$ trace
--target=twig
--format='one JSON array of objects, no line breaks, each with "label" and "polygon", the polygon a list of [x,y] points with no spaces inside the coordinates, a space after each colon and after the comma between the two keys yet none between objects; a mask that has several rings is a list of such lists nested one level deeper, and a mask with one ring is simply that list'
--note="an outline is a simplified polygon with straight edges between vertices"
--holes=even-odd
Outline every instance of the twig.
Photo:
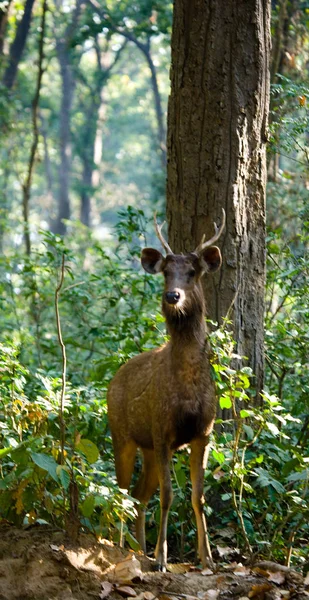
[{"label": "twig", "polygon": [[55,307],[57,327],[58,338],[61,349],[62,355],[62,384],[60,402],[59,412],[60,434],[60,464],[63,465],[64,463],[64,456],[65,434],[64,412],[64,408],[66,387],[66,350],[65,345],[63,341],[62,335],[60,318],[59,309],[59,297],[61,289],[63,284],[64,279],[64,275],[65,257],[63,253],[61,267],[60,280],[55,292]]},{"label": "twig", "polygon": [[63,292],[68,291],[68,290],[84,284],[85,284],[85,281],[80,281],[82,282],[79,282],[72,284],[68,286],[62,290]]}]

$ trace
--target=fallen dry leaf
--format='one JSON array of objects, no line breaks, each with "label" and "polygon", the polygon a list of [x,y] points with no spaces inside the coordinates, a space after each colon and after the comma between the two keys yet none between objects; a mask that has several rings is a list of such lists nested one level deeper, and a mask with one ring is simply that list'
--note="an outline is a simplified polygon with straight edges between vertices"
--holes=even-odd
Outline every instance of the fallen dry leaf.
[{"label": "fallen dry leaf", "polygon": [[141,564],[136,558],[134,554],[130,554],[126,559],[117,563],[114,570],[115,578],[121,583],[127,583],[131,582],[135,578],[142,578]]},{"label": "fallen dry leaf", "polygon": [[60,551],[64,551],[64,545],[59,546],[52,544],[50,544],[50,548],[54,551],[58,552]]},{"label": "fallen dry leaf", "polygon": [[233,553],[236,550],[232,548],[225,546],[227,547],[216,546],[217,552],[218,550],[219,557],[223,557],[228,555],[229,554]]},{"label": "fallen dry leaf", "polygon": [[242,565],[243,564],[239,564],[233,571],[234,574],[240,576],[245,576],[250,575],[251,569]]},{"label": "fallen dry leaf", "polygon": [[309,586],[309,570],[304,580],[304,584],[305,586]]},{"label": "fallen dry leaf", "polygon": [[261,584],[253,585],[252,588],[248,594],[248,596],[250,599],[255,597],[259,595],[263,595],[273,587],[271,584],[263,583],[265,584]]},{"label": "fallen dry leaf", "polygon": [[174,574],[182,574],[187,572],[191,569],[192,565],[189,563],[178,563],[176,564],[168,564],[167,571]]},{"label": "fallen dry leaf", "polygon": [[201,571],[201,575],[205,576],[209,576],[214,574],[212,570],[208,568],[206,568]]},{"label": "fallen dry leaf", "polygon": [[216,600],[218,597],[220,593],[220,590],[216,589],[210,589],[205,592],[202,592],[202,596],[201,594],[200,596],[201,592],[198,592],[198,596],[199,600]]},{"label": "fallen dry leaf", "polygon": [[155,595],[151,592],[149,591],[145,591],[144,593],[143,591],[143,596],[144,600],[153,600],[155,599]]},{"label": "fallen dry leaf", "polygon": [[116,588],[117,593],[125,597],[135,597],[137,596],[136,592],[132,587],[126,586],[121,586]]},{"label": "fallen dry leaf", "polygon": [[112,592],[114,585],[107,581],[101,583],[102,590],[100,594],[99,595],[100,600],[103,600],[109,596],[109,594]]},{"label": "fallen dry leaf", "polygon": [[281,571],[276,571],[278,572],[273,572],[269,573],[268,578],[268,580],[275,583],[280,585],[281,584],[285,582],[285,576],[283,572]]},{"label": "fallen dry leaf", "polygon": [[258,574],[256,575],[261,575],[263,577],[268,578],[269,574],[269,571],[268,571],[257,566],[258,567],[254,567],[251,569],[253,573]]},{"label": "fallen dry leaf", "polygon": [[184,576],[188,578],[190,578],[196,576],[197,572],[198,571],[189,571],[185,573],[184,572]]}]

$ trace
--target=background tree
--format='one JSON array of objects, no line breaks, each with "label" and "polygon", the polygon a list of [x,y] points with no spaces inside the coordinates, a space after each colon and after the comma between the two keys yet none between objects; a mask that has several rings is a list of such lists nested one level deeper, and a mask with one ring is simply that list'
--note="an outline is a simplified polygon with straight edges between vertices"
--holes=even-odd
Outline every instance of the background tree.
[{"label": "background tree", "polygon": [[219,275],[208,281],[205,291],[209,317],[220,324],[222,318],[229,314],[233,318],[238,355],[247,356],[255,377],[253,384],[258,395],[263,387],[264,359],[263,341],[264,336],[265,236],[265,206],[267,118],[269,93],[270,2],[241,1],[237,3],[229,2],[224,3],[181,0],[175,4],[172,40],[172,84],[168,117],[168,162],[167,207],[170,243],[175,251],[189,251],[196,247],[203,233],[211,238],[214,221],[218,220],[223,206],[227,216],[227,225],[222,245],[223,265]]},{"label": "background tree", "polygon": [[[73,61],[80,57],[74,56],[72,40],[76,32],[82,6],[82,0],[77,0],[76,5],[64,32],[56,33],[56,50],[60,68],[61,80],[61,104],[59,124],[60,157],[59,170],[58,215],[52,229],[57,233],[64,234],[66,230],[65,220],[69,219],[71,214],[69,182],[71,171],[71,114],[75,84]],[[62,23],[60,23],[59,14],[64,14],[60,11],[55,17],[58,27],[62,28]],[[58,2],[57,7],[61,9],[61,2]]]},{"label": "background tree", "polygon": [[[22,17],[17,26],[15,37],[10,47],[8,62],[4,73],[2,82],[8,89],[12,88],[15,81],[17,71],[25,46],[30,27],[32,11],[34,3],[34,0],[26,0]],[[6,20],[5,14],[6,15],[9,8],[8,6],[6,13],[2,15],[1,23],[5,28]]]}]

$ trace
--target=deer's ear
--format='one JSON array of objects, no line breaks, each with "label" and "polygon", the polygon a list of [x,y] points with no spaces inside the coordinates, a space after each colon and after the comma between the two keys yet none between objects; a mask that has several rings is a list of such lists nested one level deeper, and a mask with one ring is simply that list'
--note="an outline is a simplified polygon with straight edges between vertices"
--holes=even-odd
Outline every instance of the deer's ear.
[{"label": "deer's ear", "polygon": [[204,250],[201,254],[200,258],[200,262],[203,269],[207,272],[214,272],[219,269],[222,263],[222,259],[220,249],[216,246],[210,246]]},{"label": "deer's ear", "polygon": [[153,274],[159,273],[162,269],[164,258],[162,254],[158,250],[151,248],[146,248],[142,250],[141,261],[142,265],[146,272]]}]

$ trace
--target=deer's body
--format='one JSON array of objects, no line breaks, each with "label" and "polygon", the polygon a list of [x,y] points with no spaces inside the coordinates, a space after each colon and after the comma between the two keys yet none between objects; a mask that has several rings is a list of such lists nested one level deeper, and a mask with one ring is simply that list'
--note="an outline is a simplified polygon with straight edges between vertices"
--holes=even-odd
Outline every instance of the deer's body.
[{"label": "deer's body", "polygon": [[155,554],[159,568],[165,571],[167,558],[166,530],[168,513],[172,498],[170,471],[170,461],[173,451],[186,444],[191,443],[190,467],[192,486],[192,502],[197,521],[199,554],[204,566],[211,562],[211,554],[207,538],[206,523],[203,511],[203,477],[207,446],[215,415],[216,407],[214,385],[210,374],[209,351],[206,335],[204,300],[200,278],[205,270],[216,270],[221,263],[220,251],[213,245],[202,258],[196,254],[180,255],[168,254],[165,259],[157,250],[145,249],[142,255],[142,264],[147,271],[154,273],[162,271],[165,277],[165,292],[163,296],[162,306],[171,340],[162,347],[136,356],[119,369],[108,390],[108,413],[114,448],[117,479],[120,487],[129,489],[137,448],[142,450],[144,460],[141,476],[132,493],[140,502],[136,524],[136,536],[145,552],[145,518],[144,507],[160,484],[161,519],[159,535]]}]

